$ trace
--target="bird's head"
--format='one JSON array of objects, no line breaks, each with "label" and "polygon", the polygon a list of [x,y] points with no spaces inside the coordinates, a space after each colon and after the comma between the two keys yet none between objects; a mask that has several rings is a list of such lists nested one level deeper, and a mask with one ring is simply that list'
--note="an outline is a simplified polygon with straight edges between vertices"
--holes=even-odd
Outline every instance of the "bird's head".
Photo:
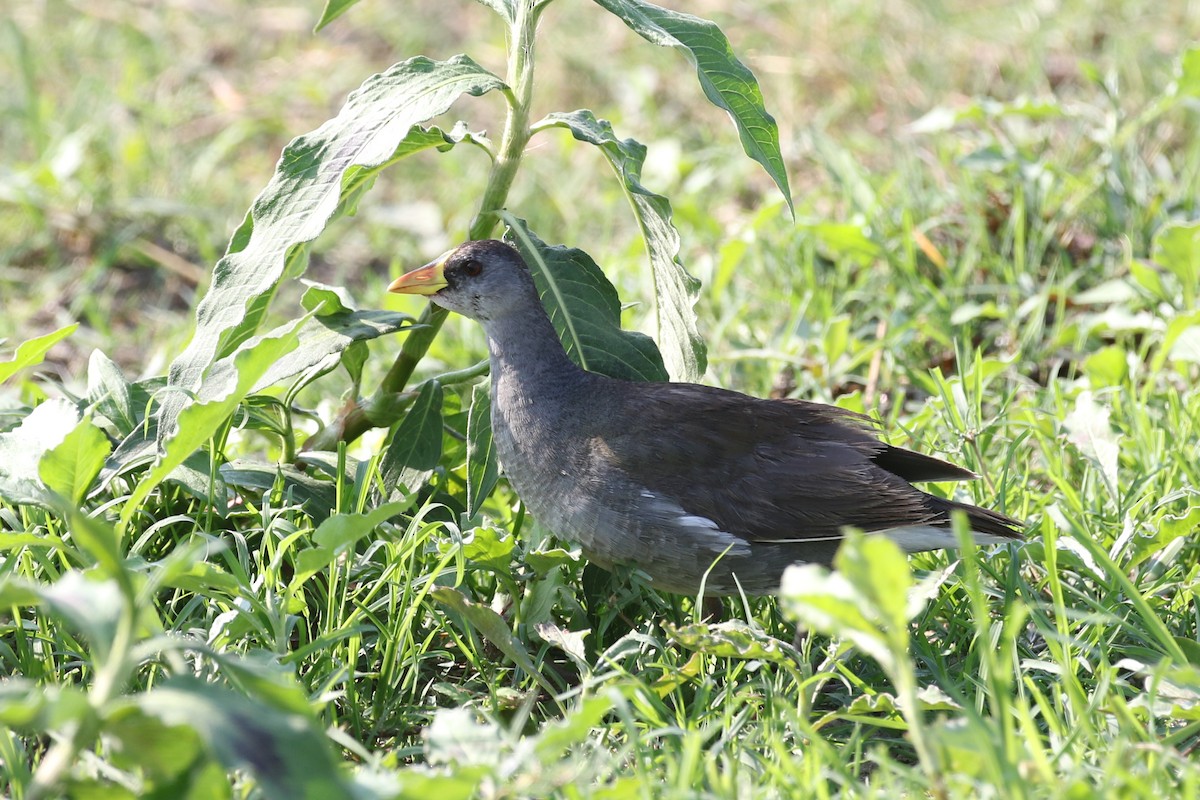
[{"label": "bird's head", "polygon": [[496,240],[471,241],[447,252],[429,264],[409,272],[396,279],[387,289],[391,292],[424,295],[438,305],[473,319],[484,321],[527,308],[530,298],[537,303],[537,294],[528,269],[519,253],[506,243]]}]

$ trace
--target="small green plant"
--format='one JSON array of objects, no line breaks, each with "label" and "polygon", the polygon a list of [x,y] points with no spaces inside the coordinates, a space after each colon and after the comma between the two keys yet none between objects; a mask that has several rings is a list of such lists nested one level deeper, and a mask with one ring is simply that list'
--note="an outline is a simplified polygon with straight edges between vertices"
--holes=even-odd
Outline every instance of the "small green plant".
[{"label": "small green plant", "polygon": [[[303,275],[312,243],[335,218],[353,214],[380,174],[416,152],[472,147],[486,152],[492,168],[466,237],[489,238],[501,224],[530,262],[569,351],[589,368],[641,379],[696,378],[704,371],[705,351],[692,309],[698,285],[682,265],[669,201],[640,182],[646,148],[585,109],[531,119],[538,23],[551,0],[491,0],[485,4],[504,21],[508,72],[501,78],[463,54],[441,62],[414,56],[365,81],[333,119],[291,142],[214,269],[211,287],[197,308],[194,336],[163,377],[131,382],[99,351],[89,361],[87,397],[43,402],[0,437],[0,494],[23,514],[6,521],[13,530],[32,530],[4,546],[45,548],[44,582],[9,575],[0,585],[0,607],[39,609],[34,619],[78,633],[79,679],[56,690],[37,690],[36,677],[57,678],[61,653],[29,658],[0,692],[0,723],[52,737],[44,753],[25,753],[22,739],[6,736],[0,746],[12,790],[24,798],[97,789],[108,781],[76,770],[77,761],[107,736],[102,758],[137,793],[230,792],[226,771],[245,768],[270,796],[332,797],[352,792],[312,717],[316,707],[278,658],[291,658],[295,629],[308,619],[302,650],[319,655],[322,645],[358,634],[352,623],[324,630],[308,610],[319,594],[331,607],[360,603],[363,614],[380,614],[371,600],[352,600],[361,585],[374,597],[395,565],[423,546],[430,509],[457,509],[470,557],[495,561],[497,583],[518,595],[507,561],[512,544],[470,524],[498,481],[484,391],[444,392],[478,378],[480,367],[442,374],[410,389],[413,374],[446,317],[432,305],[418,320],[393,312],[356,309],[344,289],[309,284],[300,315],[269,331],[261,331],[278,288]],[[642,231],[656,293],[659,341],[620,330],[620,302],[610,281],[583,250],[545,244],[504,204],[532,138],[560,132],[597,148],[611,166]],[[678,49],[694,66],[705,98],[730,113],[746,153],[765,168],[791,206],[775,122],[765,109],[757,82],[713,23],[637,0],[597,0],[598,11],[612,13],[652,44]],[[551,693],[561,688],[541,679],[531,657],[498,615],[450,588],[429,583],[403,605],[410,619],[432,599],[482,632]],[[293,418],[296,393],[340,365],[350,373],[355,396],[301,449]],[[355,567],[353,588],[324,581],[359,540],[418,504],[409,528],[372,579]],[[447,129],[428,124],[463,96],[493,96],[506,105],[502,132],[493,139],[461,122]],[[167,634],[174,595],[226,609],[208,638]],[[517,619],[530,625],[544,621],[570,553],[530,548],[529,561],[548,591]],[[370,338],[404,333],[404,345],[379,387],[366,398],[358,395]],[[277,462],[234,460],[225,455],[231,433],[252,430],[279,443]],[[372,427],[395,426],[384,453],[367,465],[348,464],[343,445]],[[23,343],[10,363],[0,364],[0,380],[37,363],[72,327]],[[271,598],[245,607],[255,575],[270,576]],[[356,4],[330,0],[317,29]],[[255,546],[228,554],[222,528]],[[226,641],[254,642],[239,656],[225,652]],[[434,559],[442,575],[464,551]],[[18,652],[34,653],[18,625]],[[257,499],[227,508],[236,491]]]},{"label": "small green plant", "polygon": [[[806,182],[800,226],[776,225],[781,204],[718,224],[704,191],[676,198],[677,219],[719,242],[700,313],[712,319],[713,374],[728,383],[763,391],[786,363],[796,385],[780,387],[887,417],[886,430],[949,451],[981,475],[975,500],[993,502],[1036,528],[1022,548],[903,557],[884,540],[855,539],[841,552],[837,571],[801,570],[780,595],[726,607],[738,619],[700,622],[692,601],[644,591],[636,573],[612,581],[528,522],[491,456],[484,364],[451,363],[450,372],[424,356],[440,320],[358,308],[340,287],[308,285],[294,313],[280,299],[303,272],[313,240],[339,215],[351,214],[376,176],[414,151],[489,153],[492,180],[473,200],[474,223],[461,236],[506,233],[530,264],[574,357],[594,369],[634,377],[690,376],[703,367],[705,350],[694,335],[693,285],[676,259],[672,206],[642,185],[640,148],[585,111],[525,120],[543,4],[485,3],[505,28],[513,73],[494,74],[465,59],[404,61],[365,83],[335,119],[290,144],[276,174],[238,231],[197,314],[194,341],[168,375],[131,379],[104,353],[95,351],[79,385],[28,376],[89,335],[89,306],[70,306],[74,323],[6,347],[0,364],[0,796],[43,797],[1092,797],[1200,796],[1200,48],[1188,48],[1168,85],[1168,64],[1157,48],[1112,49],[1114,73],[1159,76],[1146,96],[1086,69],[1067,95],[1042,97],[1036,61],[1023,53],[993,99],[962,103],[915,126],[915,138],[843,137],[835,91],[828,136],[820,120],[798,131],[834,180]],[[168,154],[125,147],[95,112],[128,100],[103,81],[53,81],[53,51],[86,52],[73,29],[35,49],[32,3],[0,23],[0,35],[18,32],[19,113],[0,115],[0,128],[29,131],[28,165],[0,166],[0,203],[42,226],[27,241],[19,219],[4,241],[20,240],[23,260],[55,240],[61,213],[109,188],[66,177],[111,174],[121,152],[141,168],[118,170],[128,187],[155,164],[186,161],[198,151],[169,141]],[[526,143],[551,135],[595,145],[643,228],[657,295],[658,342],[620,328],[621,302],[603,271],[580,249],[546,245],[520,218],[546,219],[546,208],[505,208],[507,188],[527,177]],[[704,95],[728,106],[748,150],[787,193],[772,126],[752,80],[709,24],[642,3],[575,4],[570,13],[613,11],[645,38],[680,50],[696,67]],[[872,46],[856,54],[855,95],[887,109],[899,74],[884,67],[943,64],[911,38],[889,51],[879,34],[912,10],[867,11],[879,4],[839,6],[832,47]],[[804,21],[828,12],[793,3],[761,5],[748,17],[821,72],[817,37],[805,38]],[[1083,30],[1137,4],[1080,4],[1035,30],[1011,14],[1019,40],[1056,41],[1066,27]],[[507,121],[494,140],[466,126],[430,122],[454,98],[503,106]],[[112,40],[109,5],[75,22],[115,52],[137,38],[155,64],[176,63],[175,40],[146,36]],[[143,205],[99,207],[97,242],[156,230]],[[304,405],[346,372],[355,389],[306,443]],[[383,353],[405,344],[390,370],[366,368],[368,340]],[[932,103],[962,92],[941,74],[923,89]],[[84,268],[103,274],[123,259],[106,245]],[[346,445],[369,426],[389,426],[389,438]],[[1090,249],[1064,241],[1063,231],[1083,230],[1098,240]],[[692,87],[692,70],[662,78],[671,91]],[[70,84],[88,103],[59,103],[56,84]],[[7,288],[28,274],[0,269]]]},{"label": "small green plant", "polygon": [[[462,145],[484,149],[492,167],[467,238],[489,238],[500,224],[506,200],[531,139],[561,131],[598,148],[612,167],[642,231],[654,280],[661,358],[672,378],[694,378],[704,371],[705,353],[692,309],[698,285],[678,260],[679,240],[668,200],[643,186],[640,175],[646,151],[636,140],[619,138],[609,123],[585,109],[531,120],[539,21],[550,0],[500,0],[485,3],[504,20],[508,50],[507,73],[502,79],[463,54],[442,62],[417,56],[367,80],[350,98],[336,118],[290,144],[284,151],[274,178],[259,196],[216,269],[212,286],[198,309],[196,336],[171,366],[168,394],[159,413],[158,445],[166,448],[192,393],[203,393],[208,369],[248,345],[281,281],[299,277],[311,243],[334,218],[353,212],[380,173],[410,155],[433,147],[444,153]],[[746,153],[762,165],[787,198],[788,189],[775,122],[765,109],[757,82],[732,51],[724,35],[711,22],[636,0],[598,0],[597,5],[620,19],[650,43],[678,49],[694,65],[705,97],[730,113]],[[377,334],[406,329],[404,345],[380,387],[368,398],[357,400],[308,444],[308,449],[335,450],[338,441],[353,440],[369,427],[393,425],[404,406],[404,392],[414,371],[447,316],[444,310],[431,308],[413,326],[394,316],[375,330],[315,348],[303,334],[293,361],[297,373],[309,371],[344,351],[357,376],[362,350],[351,345]],[[597,293],[612,295],[611,287],[589,258],[580,253],[558,259],[514,217],[507,217],[510,238],[538,263],[540,276],[547,282],[582,281],[595,284]],[[496,140],[460,122],[448,131],[422,123],[446,111],[459,96],[499,95],[505,103],[504,127]],[[581,342],[577,317],[587,317],[597,304],[595,296],[556,296],[563,299],[555,316],[567,345],[578,356],[585,345],[604,351],[617,334],[610,318],[590,327],[597,333],[589,344]],[[354,2],[328,3],[319,27],[347,11]],[[613,371],[645,377],[665,377],[661,368],[642,371],[616,364]]]}]

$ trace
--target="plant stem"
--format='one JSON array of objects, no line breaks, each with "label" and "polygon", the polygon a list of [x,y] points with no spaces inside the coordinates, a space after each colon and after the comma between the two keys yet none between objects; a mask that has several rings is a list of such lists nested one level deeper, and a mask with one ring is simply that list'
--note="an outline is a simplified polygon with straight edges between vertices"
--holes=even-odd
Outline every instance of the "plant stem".
[{"label": "plant stem", "polygon": [[131,668],[130,651],[133,645],[137,619],[137,613],[132,596],[127,594],[123,598],[124,608],[116,626],[108,657],[98,670],[88,698],[90,709],[87,715],[73,724],[70,730],[50,748],[38,766],[26,795],[27,800],[39,800],[43,797],[59,795],[61,788],[60,783],[83,749],[91,746],[100,733],[102,711],[112,698],[121,691],[128,679]]},{"label": "plant stem", "polygon": [[[468,239],[475,240],[489,238],[499,221],[495,213],[503,208],[531,134],[529,122],[534,76],[534,47],[537,22],[546,3],[539,5],[533,0],[519,0],[508,38],[509,49],[506,81],[510,91],[506,93],[509,103],[502,137],[479,208],[468,230]],[[391,422],[373,411],[388,405],[390,398],[403,391],[449,315],[446,310],[430,304],[418,320],[419,327],[406,337],[399,354],[375,393],[371,397],[348,408],[339,421],[317,433],[305,444],[304,449],[333,450],[338,441],[352,442],[368,430]]]},{"label": "plant stem", "polygon": [[937,755],[926,738],[924,724],[917,694],[916,679],[912,664],[908,659],[907,641],[893,643],[897,658],[894,672],[891,676],[895,687],[902,714],[908,724],[908,734],[915,751],[921,768],[929,779],[934,797],[945,797],[945,789],[942,777],[942,773]]},{"label": "plant stem", "polygon": [[503,207],[530,136],[529,119],[534,77],[534,46],[537,20],[541,13],[530,0],[522,0],[518,4],[509,40],[508,67],[506,79],[511,91],[509,107],[501,142],[479,209],[468,231],[469,238],[473,240],[485,238],[490,235],[499,220],[493,213]]}]

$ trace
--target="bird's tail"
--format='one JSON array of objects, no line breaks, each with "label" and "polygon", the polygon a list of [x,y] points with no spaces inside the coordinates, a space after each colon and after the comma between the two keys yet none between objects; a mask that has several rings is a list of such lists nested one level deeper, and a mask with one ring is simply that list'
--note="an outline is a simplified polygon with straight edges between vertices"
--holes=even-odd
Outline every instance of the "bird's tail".
[{"label": "bird's tail", "polygon": [[974,505],[933,497],[931,504],[946,524],[950,524],[951,512],[958,511],[965,513],[976,542],[980,544],[1000,543],[1023,540],[1023,523],[1006,515]]}]

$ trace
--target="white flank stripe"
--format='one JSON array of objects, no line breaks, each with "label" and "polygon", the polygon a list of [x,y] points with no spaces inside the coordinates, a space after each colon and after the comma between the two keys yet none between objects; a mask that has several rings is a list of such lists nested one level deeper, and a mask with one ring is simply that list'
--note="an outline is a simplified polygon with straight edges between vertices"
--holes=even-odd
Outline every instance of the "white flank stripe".
[{"label": "white flank stripe", "polygon": [[[935,549],[956,548],[959,544],[958,538],[953,529],[929,526],[916,526],[879,531],[878,533],[889,538],[907,552],[912,553]],[[972,531],[972,538],[977,545],[1004,543],[1011,542],[1011,539],[990,534]]]},{"label": "white flank stripe", "polygon": [[[867,536],[878,535],[886,536],[907,552],[912,553],[935,549],[957,548],[958,544],[957,536],[952,529],[932,526],[913,526],[865,532]],[[782,539],[758,540],[775,544],[799,544],[820,542],[839,541],[845,539],[842,534],[828,536]],[[1015,539],[976,531],[972,531],[972,539],[978,545],[1013,543]]]}]

